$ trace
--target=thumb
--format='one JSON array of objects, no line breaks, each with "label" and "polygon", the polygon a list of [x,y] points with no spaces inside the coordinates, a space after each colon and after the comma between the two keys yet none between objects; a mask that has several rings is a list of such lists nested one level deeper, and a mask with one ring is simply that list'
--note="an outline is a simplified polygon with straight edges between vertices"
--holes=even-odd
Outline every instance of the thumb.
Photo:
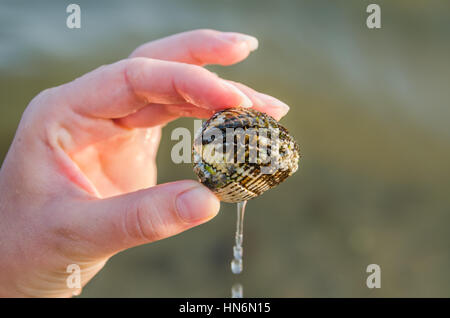
[{"label": "thumb", "polygon": [[216,196],[206,187],[195,181],[186,180],[158,185],[151,188],[106,199],[92,201],[86,203],[87,213],[77,213],[72,217],[71,226],[76,226],[76,231],[86,240],[93,243],[94,249],[104,255],[109,255],[134,246],[155,241],[175,235],[190,228],[208,221],[218,213],[220,207],[220,203]]}]

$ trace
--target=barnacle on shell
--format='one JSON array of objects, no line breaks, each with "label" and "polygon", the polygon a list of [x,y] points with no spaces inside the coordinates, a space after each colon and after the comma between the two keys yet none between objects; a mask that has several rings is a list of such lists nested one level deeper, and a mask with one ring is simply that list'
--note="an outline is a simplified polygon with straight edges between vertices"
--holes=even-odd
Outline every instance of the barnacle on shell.
[{"label": "barnacle on shell", "polygon": [[201,129],[196,133],[193,150],[194,171],[201,182],[215,193],[221,201],[234,203],[249,200],[276,186],[297,170],[300,156],[299,147],[289,132],[272,117],[253,109],[231,108],[216,113],[202,125]]}]

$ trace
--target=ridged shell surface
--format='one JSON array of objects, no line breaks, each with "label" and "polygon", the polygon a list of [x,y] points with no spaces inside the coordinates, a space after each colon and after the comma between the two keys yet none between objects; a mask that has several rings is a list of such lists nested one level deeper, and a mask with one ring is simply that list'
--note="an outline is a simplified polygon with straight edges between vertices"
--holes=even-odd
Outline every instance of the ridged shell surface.
[{"label": "ridged shell surface", "polygon": [[268,115],[252,109],[236,108],[230,108],[216,113],[202,125],[201,131],[196,132],[193,149],[194,171],[201,182],[215,193],[221,201],[233,203],[244,201],[257,197],[269,189],[274,187],[283,181],[297,170],[300,156],[299,147],[289,132],[274,119]]}]

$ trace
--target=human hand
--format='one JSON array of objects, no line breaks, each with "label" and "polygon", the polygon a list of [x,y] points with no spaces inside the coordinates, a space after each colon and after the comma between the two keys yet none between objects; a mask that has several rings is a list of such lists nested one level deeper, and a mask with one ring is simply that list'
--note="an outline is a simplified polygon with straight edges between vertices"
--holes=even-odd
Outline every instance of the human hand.
[{"label": "human hand", "polygon": [[257,92],[241,84],[224,80],[200,66],[207,64],[231,65],[244,59],[258,46],[256,38],[237,33],[226,33],[210,30],[198,30],[179,34],[145,44],[134,51],[129,58],[97,69],[69,83],[43,91],[31,101],[23,115],[14,139],[0,171],[0,296],[71,297],[73,290],[66,285],[68,264],[78,264],[81,269],[82,287],[100,270],[111,256],[125,249],[171,236],[207,221],[218,213],[220,202],[208,189],[197,182],[188,180],[156,185],[156,168],[155,159],[163,125],[181,116],[207,118],[220,109],[239,106],[256,108],[278,119],[287,113],[288,107],[277,99]]}]

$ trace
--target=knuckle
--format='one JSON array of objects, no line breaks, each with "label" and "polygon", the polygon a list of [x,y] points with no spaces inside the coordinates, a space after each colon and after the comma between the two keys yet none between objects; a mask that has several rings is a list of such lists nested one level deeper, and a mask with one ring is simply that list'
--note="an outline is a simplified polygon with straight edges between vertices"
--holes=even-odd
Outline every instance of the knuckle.
[{"label": "knuckle", "polygon": [[155,60],[149,58],[141,57],[132,57],[122,61],[123,65],[123,70],[126,82],[130,85],[132,90],[136,84],[134,78],[140,78],[139,74],[148,70],[148,67],[153,64]]},{"label": "knuckle", "polygon": [[22,120],[27,123],[32,122],[41,113],[42,109],[48,107],[52,102],[52,97],[55,93],[56,87],[51,87],[53,88],[48,88],[42,91],[34,97],[26,108],[22,116]]},{"label": "knuckle", "polygon": [[58,87],[53,87],[44,90],[34,97],[24,111],[22,115],[18,130],[19,140],[23,140],[27,145],[33,144],[37,137],[45,141],[48,133],[48,127],[52,125],[52,119],[56,118],[53,113],[52,107],[55,103],[55,97],[57,93]]},{"label": "knuckle", "polygon": [[203,67],[198,65],[188,64],[190,65],[185,65],[186,69],[186,73],[191,76],[192,76],[193,79],[199,77],[207,76],[211,76],[212,73],[210,71]]},{"label": "knuckle", "polygon": [[125,60],[124,63],[126,63],[125,67],[127,71],[131,71],[137,69],[139,69],[148,65],[153,62],[153,59],[150,58],[137,56],[138,57],[132,57]]}]

